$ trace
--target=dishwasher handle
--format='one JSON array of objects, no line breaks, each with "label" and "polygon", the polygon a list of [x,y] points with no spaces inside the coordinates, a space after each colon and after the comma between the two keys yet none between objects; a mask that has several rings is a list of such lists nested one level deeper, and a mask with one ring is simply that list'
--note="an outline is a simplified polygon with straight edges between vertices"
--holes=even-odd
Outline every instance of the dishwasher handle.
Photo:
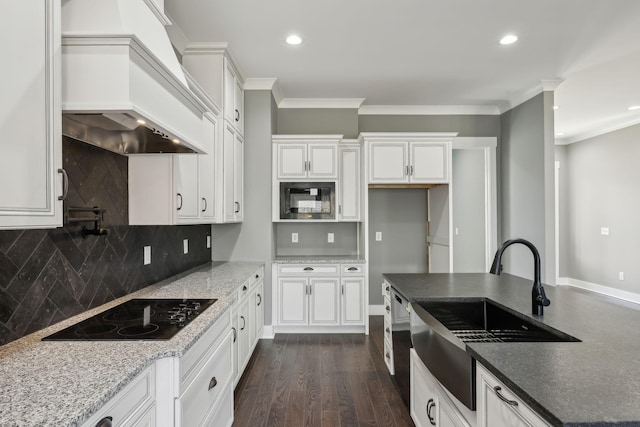
[{"label": "dishwasher handle", "polygon": [[401,304],[403,304],[403,302],[401,298],[396,294],[394,296],[397,302]]}]

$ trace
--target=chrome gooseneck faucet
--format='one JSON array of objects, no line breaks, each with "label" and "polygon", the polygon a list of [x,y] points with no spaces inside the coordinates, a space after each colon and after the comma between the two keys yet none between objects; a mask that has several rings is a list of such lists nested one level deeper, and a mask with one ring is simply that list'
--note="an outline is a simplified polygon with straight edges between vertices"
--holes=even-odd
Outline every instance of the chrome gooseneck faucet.
[{"label": "chrome gooseneck faucet", "polygon": [[502,266],[501,262],[502,256],[507,247],[513,244],[519,243],[528,247],[532,252],[534,259],[534,281],[532,291],[532,315],[543,316],[543,306],[550,306],[550,300],[546,297],[545,292],[540,280],[541,270],[540,256],[536,247],[530,242],[523,239],[519,238],[505,241],[497,251],[494,258],[491,268],[489,272],[492,274],[500,275],[502,270]]}]

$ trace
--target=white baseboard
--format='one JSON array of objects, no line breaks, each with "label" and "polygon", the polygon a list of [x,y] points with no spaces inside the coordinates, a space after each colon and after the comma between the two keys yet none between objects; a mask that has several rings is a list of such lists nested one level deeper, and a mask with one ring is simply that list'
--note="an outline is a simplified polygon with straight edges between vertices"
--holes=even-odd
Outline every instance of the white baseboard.
[{"label": "white baseboard", "polygon": [[273,326],[271,325],[264,325],[262,334],[261,339],[274,339],[274,333]]},{"label": "white baseboard", "polygon": [[384,315],[385,310],[384,309],[384,305],[382,304],[380,305],[369,305],[369,314],[370,316],[375,315]]},{"label": "white baseboard", "polygon": [[570,286],[591,291],[597,293],[608,296],[635,303],[640,305],[640,294],[614,288],[589,282],[567,277],[562,277],[558,279],[558,284],[561,285]]}]

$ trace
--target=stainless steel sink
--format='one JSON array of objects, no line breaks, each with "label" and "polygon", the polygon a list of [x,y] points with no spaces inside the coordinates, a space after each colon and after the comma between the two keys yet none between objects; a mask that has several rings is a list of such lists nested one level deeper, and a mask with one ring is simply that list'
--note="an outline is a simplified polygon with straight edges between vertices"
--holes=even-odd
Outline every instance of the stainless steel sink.
[{"label": "stainless steel sink", "polygon": [[465,351],[467,343],[503,343],[526,342],[532,343],[555,342],[579,342],[580,340],[486,299],[466,300],[429,301],[412,303],[411,326],[412,344],[416,351],[432,374],[454,395],[470,409],[475,410],[475,360]]}]

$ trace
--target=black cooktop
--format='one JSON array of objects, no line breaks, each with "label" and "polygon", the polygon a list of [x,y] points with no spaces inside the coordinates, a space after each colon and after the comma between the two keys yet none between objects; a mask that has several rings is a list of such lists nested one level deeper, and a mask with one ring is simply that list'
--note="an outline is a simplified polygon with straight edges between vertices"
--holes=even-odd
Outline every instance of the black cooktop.
[{"label": "black cooktop", "polygon": [[92,340],[167,340],[171,338],[207,308],[217,301],[217,299],[132,299],[69,327],[43,338],[42,341],[55,340],[71,340],[75,341]]}]

